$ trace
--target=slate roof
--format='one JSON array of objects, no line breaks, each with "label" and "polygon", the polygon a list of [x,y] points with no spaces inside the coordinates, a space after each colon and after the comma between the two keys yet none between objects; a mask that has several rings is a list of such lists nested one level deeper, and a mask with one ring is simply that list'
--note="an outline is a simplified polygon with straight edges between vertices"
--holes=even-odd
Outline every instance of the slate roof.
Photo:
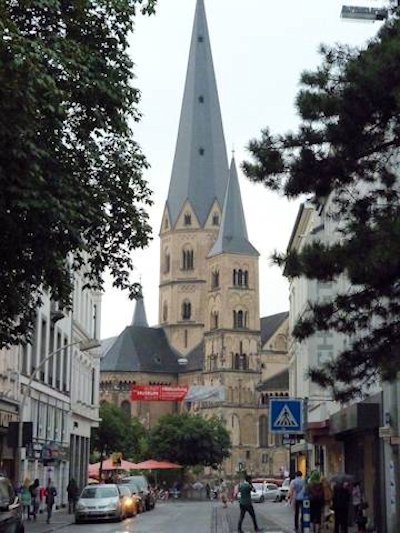
[{"label": "slate roof", "polygon": [[268,340],[277,330],[280,326],[289,316],[289,311],[279,313],[261,318],[261,345],[263,346]]},{"label": "slate roof", "polygon": [[192,351],[187,354],[188,364],[181,368],[181,373],[186,372],[199,371],[203,370],[204,352],[204,341],[201,341],[197,346],[192,349]]},{"label": "slate roof", "polygon": [[148,323],[146,314],[145,309],[143,297],[136,300],[136,302],[134,312],[131,325],[133,326],[137,326],[148,327]]},{"label": "slate roof", "polygon": [[223,130],[221,114],[213,63],[205,9],[203,0],[197,0],[185,86],[176,148],[167,202],[167,206],[172,228],[176,222],[185,202],[190,202],[201,225],[204,225],[216,199],[222,208],[229,173],[226,148]]},{"label": "slate roof", "polygon": [[257,391],[264,392],[285,391],[289,389],[289,371],[290,370],[286,369],[282,371],[265,380],[257,386]]},{"label": "slate roof", "polygon": [[101,371],[138,372],[177,373],[180,369],[177,359],[181,356],[169,345],[165,332],[160,328],[152,328],[137,326],[127,326],[109,349],[101,361],[100,366]]},{"label": "slate roof", "polygon": [[222,253],[241,254],[255,256],[259,255],[258,251],[252,246],[248,239],[246,223],[243,208],[236,166],[234,158],[232,158],[228,185],[226,191],[220,227],[218,236],[214,244],[209,253],[209,258]]}]

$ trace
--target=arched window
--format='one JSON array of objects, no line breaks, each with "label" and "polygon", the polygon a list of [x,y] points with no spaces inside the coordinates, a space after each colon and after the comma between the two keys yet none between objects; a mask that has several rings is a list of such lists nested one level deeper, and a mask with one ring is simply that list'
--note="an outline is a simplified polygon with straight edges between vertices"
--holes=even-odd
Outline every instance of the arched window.
[{"label": "arched window", "polygon": [[164,302],[163,307],[163,311],[162,316],[163,322],[166,322],[168,319],[168,306],[167,302]]},{"label": "arched window", "polygon": [[233,279],[233,285],[237,287],[248,287],[248,271],[246,270],[238,269],[234,269],[233,272],[233,276],[232,281]]},{"label": "arched window", "polygon": [[219,325],[219,313],[216,311],[215,311],[211,313],[210,324],[210,329],[218,329]]},{"label": "arched window", "polygon": [[214,213],[213,215],[212,222],[214,226],[218,226],[219,224],[219,217],[218,213]]},{"label": "arched window", "polygon": [[170,272],[170,255],[168,250],[166,250],[164,256],[164,272],[165,274]]},{"label": "arched window", "polygon": [[219,272],[220,271],[216,270],[211,273],[211,288],[214,289],[219,287]]},{"label": "arched window", "polygon": [[240,309],[241,310],[233,311],[233,327],[236,329],[246,328],[247,326],[247,313]]},{"label": "arched window", "polygon": [[248,271],[246,271],[248,270],[244,271],[244,284],[247,288],[248,286]]},{"label": "arched window", "polygon": [[182,319],[185,320],[190,320],[191,316],[191,304],[189,301],[185,300],[182,304]]},{"label": "arched window", "polygon": [[184,216],[184,225],[186,226],[190,226],[191,224],[191,214],[189,213],[185,213]]},{"label": "arched window", "polygon": [[193,250],[189,249],[183,249],[182,252],[182,270],[193,270],[194,266],[194,257]]},{"label": "arched window", "polygon": [[131,405],[129,401],[126,400],[121,403],[121,409],[125,414],[130,416],[131,414]]},{"label": "arched window", "polygon": [[267,416],[262,414],[259,418],[259,445],[262,449],[268,447],[268,433]]}]

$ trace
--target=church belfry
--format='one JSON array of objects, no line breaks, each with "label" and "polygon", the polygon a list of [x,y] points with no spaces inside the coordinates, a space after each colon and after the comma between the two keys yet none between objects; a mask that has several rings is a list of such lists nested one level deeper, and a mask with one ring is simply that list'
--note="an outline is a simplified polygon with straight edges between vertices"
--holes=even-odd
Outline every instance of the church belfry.
[{"label": "church belfry", "polygon": [[168,195],[160,228],[160,267],[159,322],[166,332],[172,346],[184,354],[201,342],[206,321],[207,293],[207,256],[218,234],[222,213],[222,209],[229,173],[221,115],[204,4],[204,0],[197,0],[178,135]]}]

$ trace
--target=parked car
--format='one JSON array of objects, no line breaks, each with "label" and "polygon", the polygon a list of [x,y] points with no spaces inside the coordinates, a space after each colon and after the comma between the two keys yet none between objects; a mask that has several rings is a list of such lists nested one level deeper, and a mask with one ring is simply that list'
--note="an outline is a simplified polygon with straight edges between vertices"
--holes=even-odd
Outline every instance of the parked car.
[{"label": "parked car", "polygon": [[256,490],[256,492],[251,492],[251,497],[252,501],[256,502],[273,501],[279,501],[280,497],[279,488],[276,484],[268,483],[253,482],[253,486]]},{"label": "parked car", "polygon": [[99,519],[114,519],[121,521],[126,515],[124,508],[124,501],[126,498],[119,490],[117,484],[100,484],[98,485],[87,485],[83,490],[77,502],[75,516],[75,522],[80,523],[86,520]]},{"label": "parked car", "polygon": [[288,476],[283,482],[281,487],[279,487],[280,499],[280,501],[286,500],[288,495],[290,483],[290,479]]},{"label": "parked car", "polygon": [[22,514],[22,507],[19,499],[16,495],[10,480],[6,477],[0,475],[0,531],[3,533],[24,533],[24,528]]},{"label": "parked car", "polygon": [[253,484],[256,483],[269,483],[277,485],[279,487],[281,486],[284,480],[282,478],[264,477],[258,477],[252,479]]},{"label": "parked car", "polygon": [[131,517],[137,515],[138,504],[137,499],[133,495],[130,488],[128,484],[119,484],[118,489],[123,498],[122,505],[123,503],[123,508],[125,516]]},{"label": "parked car", "polygon": [[155,506],[156,496],[147,479],[145,475],[136,475],[132,476],[129,476],[122,479],[121,483],[133,483],[137,486],[139,490],[139,494],[143,500],[144,504],[146,510],[154,509]]}]

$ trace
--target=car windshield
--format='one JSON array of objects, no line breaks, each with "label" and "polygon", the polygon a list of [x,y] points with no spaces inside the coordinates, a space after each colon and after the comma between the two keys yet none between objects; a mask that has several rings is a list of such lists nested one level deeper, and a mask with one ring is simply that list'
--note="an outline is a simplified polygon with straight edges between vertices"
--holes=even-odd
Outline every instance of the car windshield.
[{"label": "car windshield", "polygon": [[91,486],[85,488],[81,494],[81,498],[87,499],[104,498],[109,498],[113,497],[118,496],[118,492],[116,487],[98,486],[95,487]]},{"label": "car windshield", "polygon": [[258,491],[262,491],[263,489],[263,484],[261,483],[253,483],[254,488]]},{"label": "car windshield", "polygon": [[147,483],[145,478],[137,476],[139,477],[134,476],[136,477],[126,478],[122,480],[122,483],[131,485],[132,484],[136,485],[137,488],[141,491],[145,490],[147,487]]}]

